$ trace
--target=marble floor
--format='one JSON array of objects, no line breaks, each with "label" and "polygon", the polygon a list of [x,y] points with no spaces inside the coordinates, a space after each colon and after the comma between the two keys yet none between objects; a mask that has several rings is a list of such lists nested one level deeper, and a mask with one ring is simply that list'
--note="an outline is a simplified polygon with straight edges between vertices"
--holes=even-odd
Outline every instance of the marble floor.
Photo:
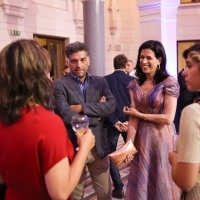
[{"label": "marble floor", "polygon": [[[87,173],[85,178],[85,182],[84,197],[83,199],[86,200],[95,200],[97,199],[96,196],[94,189],[93,189],[90,177],[90,175],[91,174]],[[126,190],[127,182],[129,170],[129,165],[122,164],[119,168],[122,181],[124,184],[124,193]],[[120,148],[124,143],[122,137],[120,137],[118,143],[118,148]],[[119,199],[113,198],[113,199],[117,200]]]}]

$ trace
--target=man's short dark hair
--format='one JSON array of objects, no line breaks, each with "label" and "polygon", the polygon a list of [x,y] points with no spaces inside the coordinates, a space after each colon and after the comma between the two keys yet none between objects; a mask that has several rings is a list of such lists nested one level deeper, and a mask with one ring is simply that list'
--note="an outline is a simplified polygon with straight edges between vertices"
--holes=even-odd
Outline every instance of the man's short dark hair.
[{"label": "man's short dark hair", "polygon": [[128,61],[127,57],[123,54],[120,54],[116,56],[113,61],[114,65],[114,68],[117,69],[124,69],[126,66],[127,61]]},{"label": "man's short dark hair", "polygon": [[78,41],[76,41],[76,42],[68,44],[66,47],[65,52],[67,58],[69,58],[70,55],[77,52],[81,51],[85,51],[87,54],[88,56],[89,54],[89,49],[86,44]]}]

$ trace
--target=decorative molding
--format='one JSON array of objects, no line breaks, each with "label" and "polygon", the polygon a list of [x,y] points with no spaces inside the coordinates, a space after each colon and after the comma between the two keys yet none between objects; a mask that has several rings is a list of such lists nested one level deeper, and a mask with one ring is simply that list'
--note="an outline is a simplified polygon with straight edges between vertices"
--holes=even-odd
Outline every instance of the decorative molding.
[{"label": "decorative molding", "polygon": [[73,20],[76,25],[77,28],[83,28],[83,20],[81,19],[75,19]]},{"label": "decorative molding", "polygon": [[73,16],[73,20],[77,28],[83,28],[83,10],[81,0],[72,0],[72,8]]},{"label": "decorative molding", "polygon": [[112,45],[110,44],[111,43],[107,44],[107,51],[110,51],[112,49]]},{"label": "decorative molding", "polygon": [[17,4],[15,0],[10,1],[6,0],[0,0],[0,7],[2,7],[2,9],[5,15],[9,15],[18,17],[23,18],[25,17],[25,14],[29,7],[29,0],[18,0]]},{"label": "decorative molding", "polygon": [[[82,0],[82,2],[89,1],[91,0]],[[105,2],[105,0],[97,0],[100,1]]]},{"label": "decorative molding", "polygon": [[40,5],[46,6],[48,7],[64,10],[68,10],[68,7],[67,0],[57,0],[53,1],[45,0],[32,0],[32,4],[33,3]]},{"label": "decorative molding", "polygon": [[115,51],[121,51],[122,50],[122,46],[119,42],[118,44],[115,44]]},{"label": "decorative molding", "polygon": [[161,2],[154,2],[156,3],[152,3],[146,4],[148,3],[144,4],[137,4],[137,7],[140,9],[138,10],[142,10],[149,9],[159,7],[162,5]]},{"label": "decorative molding", "polygon": [[187,8],[194,7],[199,8],[200,4],[200,3],[184,3],[186,4],[181,4],[180,3],[179,8]]},{"label": "decorative molding", "polygon": [[160,7],[167,7],[171,8],[172,7],[178,7],[180,5],[180,1],[178,0],[173,0],[173,2],[170,2],[166,3],[161,1],[157,2],[149,3],[141,3],[141,1],[139,0],[137,0],[137,6],[139,9],[140,10],[150,9]]},{"label": "decorative molding", "polygon": [[139,10],[140,16],[140,22],[155,21],[159,20],[160,21],[171,21],[176,20],[177,9],[180,3],[180,1],[178,0],[174,0],[171,2],[166,3],[162,1],[151,3],[140,3],[142,2],[138,0],[137,2],[137,6]]},{"label": "decorative molding", "polygon": [[110,31],[111,35],[114,35],[116,33],[117,27],[117,13],[119,10],[117,7],[116,0],[109,0],[109,5],[108,9],[109,13],[109,21]]}]

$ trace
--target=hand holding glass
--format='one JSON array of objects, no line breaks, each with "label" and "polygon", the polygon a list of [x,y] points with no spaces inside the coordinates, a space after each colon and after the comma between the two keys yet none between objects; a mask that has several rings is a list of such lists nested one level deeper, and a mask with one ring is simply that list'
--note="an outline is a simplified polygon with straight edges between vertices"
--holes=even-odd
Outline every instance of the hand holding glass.
[{"label": "hand holding glass", "polygon": [[73,116],[71,122],[72,127],[75,132],[79,135],[83,135],[88,128],[89,124],[89,120],[87,116],[85,115],[75,115],[77,116]]}]

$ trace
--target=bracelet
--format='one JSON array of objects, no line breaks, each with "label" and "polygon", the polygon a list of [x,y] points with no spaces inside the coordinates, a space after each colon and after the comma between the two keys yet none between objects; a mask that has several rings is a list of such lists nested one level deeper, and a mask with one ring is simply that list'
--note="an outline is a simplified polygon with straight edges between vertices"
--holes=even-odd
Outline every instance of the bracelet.
[{"label": "bracelet", "polygon": [[143,118],[146,122],[148,115],[148,114],[145,114]]}]

